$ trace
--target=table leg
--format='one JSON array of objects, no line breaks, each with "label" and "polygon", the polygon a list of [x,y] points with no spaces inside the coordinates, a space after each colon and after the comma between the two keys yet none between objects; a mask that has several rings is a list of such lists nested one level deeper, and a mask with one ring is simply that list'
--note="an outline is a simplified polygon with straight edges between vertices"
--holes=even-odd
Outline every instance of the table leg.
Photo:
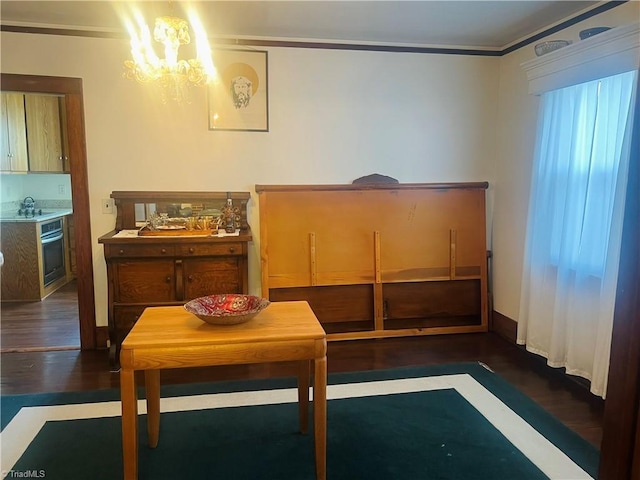
[{"label": "table leg", "polygon": [[298,395],[299,417],[300,429],[301,433],[306,434],[308,430],[309,404],[310,367],[310,360],[299,361],[298,372]]},{"label": "table leg", "polygon": [[326,442],[327,408],[326,398],[327,380],[327,359],[325,355],[324,357],[315,359],[315,364],[313,394],[315,441],[316,480],[326,480]]},{"label": "table leg", "polygon": [[160,410],[160,374],[159,370],[145,370],[145,382],[147,413],[147,427],[149,446],[154,449],[157,446],[159,438]]},{"label": "table leg", "polygon": [[137,479],[138,472],[137,463],[138,456],[137,401],[137,394],[135,385],[134,370],[121,369],[120,374],[122,422],[123,462],[125,480],[133,480]]}]

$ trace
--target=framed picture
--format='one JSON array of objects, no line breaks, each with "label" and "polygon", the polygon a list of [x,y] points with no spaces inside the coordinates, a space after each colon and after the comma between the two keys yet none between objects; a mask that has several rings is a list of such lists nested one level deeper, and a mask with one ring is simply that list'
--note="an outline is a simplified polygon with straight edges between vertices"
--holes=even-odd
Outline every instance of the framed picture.
[{"label": "framed picture", "polygon": [[214,50],[211,55],[218,74],[216,81],[209,86],[208,97],[208,108],[209,130],[265,131],[269,130],[268,119],[268,82],[267,51],[243,50]]}]

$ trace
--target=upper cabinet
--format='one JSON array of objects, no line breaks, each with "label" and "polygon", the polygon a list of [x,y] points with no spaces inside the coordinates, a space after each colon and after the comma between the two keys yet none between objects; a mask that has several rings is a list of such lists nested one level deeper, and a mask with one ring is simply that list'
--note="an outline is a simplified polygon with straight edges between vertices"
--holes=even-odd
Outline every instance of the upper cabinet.
[{"label": "upper cabinet", "polygon": [[2,154],[0,170],[16,172],[69,172],[69,163],[66,146],[66,132],[64,119],[64,98],[56,95],[28,94],[9,92],[2,92]]},{"label": "upper cabinet", "polygon": [[6,92],[2,92],[0,101],[1,105],[1,124],[0,165],[0,170],[5,171],[11,171],[24,172],[28,171],[28,162],[25,115],[24,95],[20,93]]},{"label": "upper cabinet", "polygon": [[61,97],[50,95],[25,94],[25,105],[28,149],[29,153],[29,172],[65,172],[65,157],[63,149],[63,130],[61,126],[60,107]]}]

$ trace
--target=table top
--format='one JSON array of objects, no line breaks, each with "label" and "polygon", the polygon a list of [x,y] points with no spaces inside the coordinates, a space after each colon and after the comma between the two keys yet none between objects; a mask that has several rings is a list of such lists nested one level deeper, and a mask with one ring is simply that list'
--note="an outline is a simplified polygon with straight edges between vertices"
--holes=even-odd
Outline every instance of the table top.
[{"label": "table top", "polygon": [[122,351],[143,348],[174,346],[185,347],[203,345],[227,345],[237,343],[324,339],[327,335],[306,301],[291,301],[289,302],[274,302],[248,322],[234,325],[210,325],[185,310],[183,306],[147,307],[121,345]]}]

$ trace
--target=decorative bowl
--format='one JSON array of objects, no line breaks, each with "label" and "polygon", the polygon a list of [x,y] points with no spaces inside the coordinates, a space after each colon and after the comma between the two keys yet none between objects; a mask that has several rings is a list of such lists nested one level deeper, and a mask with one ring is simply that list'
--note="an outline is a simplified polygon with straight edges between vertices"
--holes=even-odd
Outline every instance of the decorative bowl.
[{"label": "decorative bowl", "polygon": [[611,29],[611,27],[595,27],[587,29],[586,29],[579,32],[579,36],[581,40],[584,40],[588,38],[603,32]]},{"label": "decorative bowl", "polygon": [[565,40],[554,40],[542,42],[538,44],[534,47],[536,55],[541,56],[564,47],[570,45],[573,41]]},{"label": "decorative bowl", "polygon": [[231,325],[247,322],[270,304],[269,300],[257,296],[240,294],[219,294],[201,297],[191,300],[184,305],[185,310],[193,314],[206,323],[217,325]]}]

